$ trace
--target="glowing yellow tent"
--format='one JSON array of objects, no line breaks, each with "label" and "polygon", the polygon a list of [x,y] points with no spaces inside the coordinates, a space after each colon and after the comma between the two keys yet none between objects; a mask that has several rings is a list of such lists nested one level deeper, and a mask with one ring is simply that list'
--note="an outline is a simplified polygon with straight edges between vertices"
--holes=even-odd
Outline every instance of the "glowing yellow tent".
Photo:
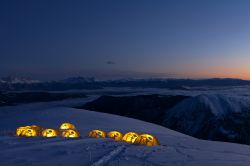
[{"label": "glowing yellow tent", "polygon": [[62,136],[68,138],[79,138],[80,136],[80,132],[76,130],[70,129],[66,130],[65,129],[62,133]]},{"label": "glowing yellow tent", "polygon": [[152,135],[148,134],[142,134],[136,139],[135,143],[138,144],[149,146],[152,146],[159,145],[159,143],[156,137]]},{"label": "glowing yellow tent", "polygon": [[61,131],[62,130],[71,129],[76,129],[75,125],[71,123],[65,122],[66,123],[62,123],[60,126]]},{"label": "glowing yellow tent", "polygon": [[117,141],[122,140],[123,134],[121,132],[117,131],[111,131],[107,134],[108,136],[108,137],[113,139]]},{"label": "glowing yellow tent", "polygon": [[39,134],[35,129],[31,128],[26,128],[26,130],[25,128],[21,134],[21,136],[28,137],[32,137],[40,135]]},{"label": "glowing yellow tent", "polygon": [[100,130],[94,130],[90,131],[88,135],[90,136],[88,137],[99,138],[106,138],[106,133],[104,131]]},{"label": "glowing yellow tent", "polygon": [[26,137],[24,136],[28,137],[35,136],[39,136],[42,130],[42,127],[40,126],[34,125],[30,125],[32,126],[26,126],[18,127],[16,130],[16,136],[22,136]]},{"label": "glowing yellow tent", "polygon": [[122,140],[128,143],[130,143],[134,144],[136,140],[139,136],[140,135],[134,132],[130,132],[126,133],[123,137]]},{"label": "glowing yellow tent", "polygon": [[59,131],[54,129],[49,128],[42,131],[42,136],[45,137],[53,137],[60,136],[60,132]]}]

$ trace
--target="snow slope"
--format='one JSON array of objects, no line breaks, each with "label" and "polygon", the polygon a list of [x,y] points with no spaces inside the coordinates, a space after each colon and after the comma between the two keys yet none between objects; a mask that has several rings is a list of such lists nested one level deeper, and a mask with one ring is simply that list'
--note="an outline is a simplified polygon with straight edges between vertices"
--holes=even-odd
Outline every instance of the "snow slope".
[{"label": "snow slope", "polygon": [[[64,166],[93,165],[97,166],[104,165],[118,165],[125,166],[129,165],[176,166],[232,166],[248,166],[250,162],[250,146],[234,144],[199,140],[154,124],[144,122],[137,120],[103,113],[91,112],[83,110],[68,108],[68,105],[76,105],[90,99],[80,99],[73,101],[67,101],[47,103],[41,103],[8,107],[0,107],[0,166],[22,166],[27,165],[48,166]],[[59,124],[66,121],[69,121],[75,124],[82,134],[82,138],[78,139],[50,138],[51,139],[41,138],[27,138],[15,137],[10,134],[19,126],[33,124],[41,125],[45,127],[52,127],[57,128]],[[116,142],[109,139],[93,139],[86,136],[89,130],[98,128],[107,131],[115,129],[124,132],[131,131],[151,133],[157,136],[161,144],[160,146],[151,147],[132,145],[121,142]]]},{"label": "snow slope", "polygon": [[188,110],[186,109],[194,110],[193,106],[194,107],[198,105],[203,105],[203,109],[209,109],[210,112],[216,116],[222,116],[229,113],[236,112],[240,112],[245,108],[249,108],[250,110],[250,100],[242,97],[238,97],[234,96],[235,97],[218,94],[202,94],[191,98],[184,101],[180,104],[177,105],[176,110],[178,110],[178,112],[182,112]]},{"label": "snow slope", "polygon": [[225,141],[242,143],[246,144],[250,144],[249,126],[250,110],[250,102],[249,98],[237,96],[233,96],[218,94],[204,94],[193,97],[184,100],[166,112],[164,120],[163,125],[186,134],[194,136],[200,138],[214,140],[221,140]]}]

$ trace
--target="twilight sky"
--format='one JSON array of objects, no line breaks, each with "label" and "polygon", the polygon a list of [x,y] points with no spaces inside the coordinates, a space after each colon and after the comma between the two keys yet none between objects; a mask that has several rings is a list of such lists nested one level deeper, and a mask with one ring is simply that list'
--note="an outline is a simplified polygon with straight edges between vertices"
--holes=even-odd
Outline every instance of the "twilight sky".
[{"label": "twilight sky", "polygon": [[49,79],[73,76],[96,76],[100,78],[139,77],[183,77],[188,78],[228,77],[250,79],[250,0],[244,0],[84,0],[23,0],[2,0],[0,4],[0,76],[14,74],[25,75],[43,79]]}]

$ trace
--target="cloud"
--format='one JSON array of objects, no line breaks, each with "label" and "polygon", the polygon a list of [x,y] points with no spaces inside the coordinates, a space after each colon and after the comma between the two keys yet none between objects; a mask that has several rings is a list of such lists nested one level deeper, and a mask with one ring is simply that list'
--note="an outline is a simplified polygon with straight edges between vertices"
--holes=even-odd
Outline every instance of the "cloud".
[{"label": "cloud", "polygon": [[110,65],[114,65],[116,63],[113,61],[107,61],[106,64]]}]

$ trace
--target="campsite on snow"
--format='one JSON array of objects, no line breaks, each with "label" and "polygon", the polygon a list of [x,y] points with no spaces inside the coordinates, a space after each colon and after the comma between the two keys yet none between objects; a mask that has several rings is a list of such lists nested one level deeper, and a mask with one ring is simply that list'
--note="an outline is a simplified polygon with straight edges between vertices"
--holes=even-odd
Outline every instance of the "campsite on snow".
[{"label": "campsite on snow", "polygon": [[0,0],[0,166],[250,166],[250,9],[250,0]]}]

